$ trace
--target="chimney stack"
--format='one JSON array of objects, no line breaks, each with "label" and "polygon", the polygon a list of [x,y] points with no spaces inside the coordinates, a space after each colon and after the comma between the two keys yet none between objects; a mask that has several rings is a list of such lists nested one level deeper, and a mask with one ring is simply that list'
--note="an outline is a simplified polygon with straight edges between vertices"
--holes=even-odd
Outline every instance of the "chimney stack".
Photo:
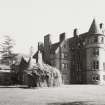
[{"label": "chimney stack", "polygon": [[77,37],[79,34],[78,29],[76,27],[74,30],[74,37]]},{"label": "chimney stack", "polygon": [[38,50],[42,51],[43,50],[44,46],[42,42],[38,42]]},{"label": "chimney stack", "polygon": [[63,33],[61,33],[59,37],[59,41],[62,42],[64,39],[65,41],[65,32]]},{"label": "chimney stack", "polygon": [[104,24],[102,23],[100,23],[100,29],[103,35],[105,32]]}]

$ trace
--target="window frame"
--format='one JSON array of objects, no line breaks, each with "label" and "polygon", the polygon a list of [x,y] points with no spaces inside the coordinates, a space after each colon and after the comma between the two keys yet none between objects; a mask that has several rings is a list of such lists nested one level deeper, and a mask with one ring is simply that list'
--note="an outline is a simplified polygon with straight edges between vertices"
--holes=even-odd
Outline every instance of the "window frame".
[{"label": "window frame", "polygon": [[62,68],[64,69],[68,69],[69,68],[68,65],[69,67],[68,63],[62,63]]},{"label": "window frame", "polygon": [[68,57],[68,53],[66,52],[64,52],[61,54],[63,59],[67,59]]},{"label": "window frame", "polygon": [[104,37],[101,37],[101,43],[104,43]]},{"label": "window frame", "polygon": [[93,75],[92,78],[93,81],[99,81],[100,79],[100,75],[96,74],[97,75]]},{"label": "window frame", "polygon": [[93,61],[92,66],[93,70],[98,70],[99,68],[99,61],[97,60],[95,61]]},{"label": "window frame", "polygon": [[103,70],[105,70],[105,62],[103,62]]},{"label": "window frame", "polygon": [[98,43],[98,37],[96,35],[93,39],[93,43]]},{"label": "window frame", "polygon": [[93,48],[93,55],[95,56],[99,56],[99,48]]}]

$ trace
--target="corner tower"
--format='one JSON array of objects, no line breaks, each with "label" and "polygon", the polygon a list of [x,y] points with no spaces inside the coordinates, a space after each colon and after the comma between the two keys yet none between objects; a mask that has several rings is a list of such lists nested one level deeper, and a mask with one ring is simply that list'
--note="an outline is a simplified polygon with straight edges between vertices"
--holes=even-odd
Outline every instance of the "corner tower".
[{"label": "corner tower", "polygon": [[86,83],[89,84],[105,84],[105,39],[104,30],[102,24],[98,24],[95,19],[94,19],[88,32],[88,34],[85,40],[86,44],[85,49],[86,47]]}]

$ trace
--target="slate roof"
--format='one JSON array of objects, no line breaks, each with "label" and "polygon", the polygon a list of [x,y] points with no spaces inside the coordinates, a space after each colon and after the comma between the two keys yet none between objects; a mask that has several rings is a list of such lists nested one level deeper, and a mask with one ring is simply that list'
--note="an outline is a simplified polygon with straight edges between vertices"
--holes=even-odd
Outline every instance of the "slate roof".
[{"label": "slate roof", "polygon": [[37,58],[38,56],[38,50],[33,56],[33,58]]},{"label": "slate roof", "polygon": [[[61,42],[57,42],[57,43],[52,44],[50,49],[50,53],[55,53],[55,50],[59,47],[60,43]],[[38,54],[38,50],[33,56],[33,58],[37,58]]]},{"label": "slate roof", "polygon": [[102,33],[100,29],[99,25],[94,18],[93,21],[90,27],[89,32],[90,33],[100,33],[101,34]]},{"label": "slate roof", "polygon": [[28,62],[30,57],[28,55],[22,54],[17,54],[16,59],[15,65],[19,65],[22,59],[23,57],[25,61],[26,60]]}]

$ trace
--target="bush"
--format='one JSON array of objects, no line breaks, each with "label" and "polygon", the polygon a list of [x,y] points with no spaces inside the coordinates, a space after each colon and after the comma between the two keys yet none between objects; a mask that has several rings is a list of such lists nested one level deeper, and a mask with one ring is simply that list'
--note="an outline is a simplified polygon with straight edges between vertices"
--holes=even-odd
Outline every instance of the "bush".
[{"label": "bush", "polygon": [[28,81],[28,86],[31,87],[44,87],[48,86],[46,87],[60,86],[62,83],[61,74],[59,70],[53,67],[48,65],[49,64],[43,64],[35,63],[37,64],[32,65],[34,66],[30,65],[27,70],[24,71],[27,73]]}]

